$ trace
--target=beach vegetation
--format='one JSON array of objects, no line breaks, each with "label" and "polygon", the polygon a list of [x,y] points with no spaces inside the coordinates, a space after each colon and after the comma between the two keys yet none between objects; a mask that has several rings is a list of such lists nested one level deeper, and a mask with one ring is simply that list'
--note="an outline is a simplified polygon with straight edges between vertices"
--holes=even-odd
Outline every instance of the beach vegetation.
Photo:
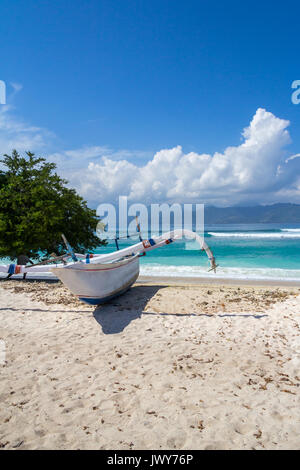
[{"label": "beach vegetation", "polygon": [[37,157],[29,151],[23,157],[14,149],[11,155],[5,154],[1,161],[0,182],[0,256],[14,259],[21,254],[25,254],[31,258],[38,259],[42,255],[48,256],[54,252],[59,255],[66,251],[60,234],[64,233],[75,252],[82,253],[93,250],[98,246],[105,243],[98,238],[95,232],[99,219],[95,210],[88,207],[86,201],[73,189],[68,186],[68,182],[56,173],[56,165],[41,157]]}]

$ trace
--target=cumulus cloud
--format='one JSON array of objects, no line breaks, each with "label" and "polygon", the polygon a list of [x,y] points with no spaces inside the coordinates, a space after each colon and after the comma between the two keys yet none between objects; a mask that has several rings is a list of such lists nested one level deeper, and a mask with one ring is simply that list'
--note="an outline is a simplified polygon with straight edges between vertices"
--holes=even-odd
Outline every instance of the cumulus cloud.
[{"label": "cumulus cloud", "polygon": [[237,146],[230,146],[222,153],[217,152],[212,155],[192,152],[185,154],[181,146],[160,150],[144,166],[139,166],[125,159],[117,161],[108,157],[102,157],[100,162],[90,162],[85,170],[71,174],[71,180],[85,197],[97,201],[108,201],[116,199],[120,195],[127,195],[131,200],[148,203],[162,201],[178,202],[199,201],[219,205],[242,203],[266,203],[288,198],[300,202],[299,181],[299,160],[295,158],[287,158],[286,146],[290,143],[290,136],[288,131],[289,121],[281,119],[259,107],[247,128],[242,131],[242,143]]},{"label": "cumulus cloud", "polygon": [[112,202],[116,201],[120,195],[127,195],[131,201],[148,203],[155,202],[203,202],[216,205],[251,204],[260,204],[284,201],[300,203],[300,154],[288,156],[287,147],[291,139],[288,131],[289,121],[281,119],[264,109],[259,108],[246,128],[242,132],[240,145],[227,147],[224,151],[211,154],[191,152],[185,153],[180,145],[173,148],[159,150],[154,156],[142,151],[114,150],[104,146],[89,146],[50,153],[49,148],[54,135],[43,129],[31,126],[14,117],[10,106],[1,106],[0,111],[0,153],[11,152],[12,148],[17,148],[20,152],[30,150],[47,155],[50,161],[56,162],[59,173],[67,179],[89,203]]}]

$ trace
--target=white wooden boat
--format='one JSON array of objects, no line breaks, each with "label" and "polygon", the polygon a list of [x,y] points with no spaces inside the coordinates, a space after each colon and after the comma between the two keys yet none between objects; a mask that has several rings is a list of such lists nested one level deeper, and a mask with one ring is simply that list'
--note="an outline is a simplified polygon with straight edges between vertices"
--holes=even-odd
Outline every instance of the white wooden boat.
[{"label": "white wooden boat", "polygon": [[83,263],[76,263],[62,269],[60,267],[50,269],[79,299],[89,304],[96,305],[106,302],[128,290],[136,280],[139,274],[139,254],[126,257],[122,259],[106,263],[89,264]]},{"label": "white wooden boat", "polygon": [[20,266],[12,264],[0,266],[0,272],[14,274],[31,273],[36,274],[40,273],[51,272],[56,276],[81,300],[90,304],[97,305],[106,302],[129,289],[131,285],[135,282],[139,274],[139,257],[147,252],[159,247],[166,245],[184,237],[194,239],[199,243],[201,250],[205,251],[209,259],[211,265],[211,269],[215,271],[217,266],[213,255],[210,249],[202,237],[196,233],[183,229],[185,230],[175,230],[160,236],[151,238],[147,240],[142,240],[136,244],[108,254],[98,255],[74,255],[69,245],[67,258],[71,256],[75,261],[65,264],[60,263],[46,266],[42,264],[30,266]]}]

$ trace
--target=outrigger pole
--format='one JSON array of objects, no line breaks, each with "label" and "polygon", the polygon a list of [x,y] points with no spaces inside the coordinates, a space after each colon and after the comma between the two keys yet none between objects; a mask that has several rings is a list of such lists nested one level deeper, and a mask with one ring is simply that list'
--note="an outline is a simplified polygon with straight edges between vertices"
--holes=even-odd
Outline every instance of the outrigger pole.
[{"label": "outrigger pole", "polygon": [[137,231],[139,236],[140,241],[142,242],[143,240],[141,233],[140,225],[139,223],[138,216],[135,216],[136,224],[137,227],[136,228]]},{"label": "outrigger pole", "polygon": [[67,249],[68,254],[70,255],[74,262],[78,262],[78,259],[73,250],[71,246],[67,240],[64,234],[61,235],[64,243]]},{"label": "outrigger pole", "polygon": [[[138,216],[135,216],[136,226],[136,231],[137,231],[139,236],[140,242],[142,242],[144,246],[143,240],[141,232],[140,225],[138,218]],[[143,257],[141,256],[146,256],[146,252],[144,251],[138,256]]]}]

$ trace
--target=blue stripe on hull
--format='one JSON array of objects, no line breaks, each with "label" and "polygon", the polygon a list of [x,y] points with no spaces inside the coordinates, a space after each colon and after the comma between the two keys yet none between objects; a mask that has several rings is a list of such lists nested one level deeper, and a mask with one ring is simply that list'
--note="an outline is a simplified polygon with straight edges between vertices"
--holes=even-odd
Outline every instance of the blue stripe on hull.
[{"label": "blue stripe on hull", "polygon": [[126,292],[130,287],[131,286],[129,286],[124,289],[114,294],[102,298],[92,297],[87,298],[83,297],[79,297],[79,300],[92,305],[97,305],[105,303],[122,294]]}]

